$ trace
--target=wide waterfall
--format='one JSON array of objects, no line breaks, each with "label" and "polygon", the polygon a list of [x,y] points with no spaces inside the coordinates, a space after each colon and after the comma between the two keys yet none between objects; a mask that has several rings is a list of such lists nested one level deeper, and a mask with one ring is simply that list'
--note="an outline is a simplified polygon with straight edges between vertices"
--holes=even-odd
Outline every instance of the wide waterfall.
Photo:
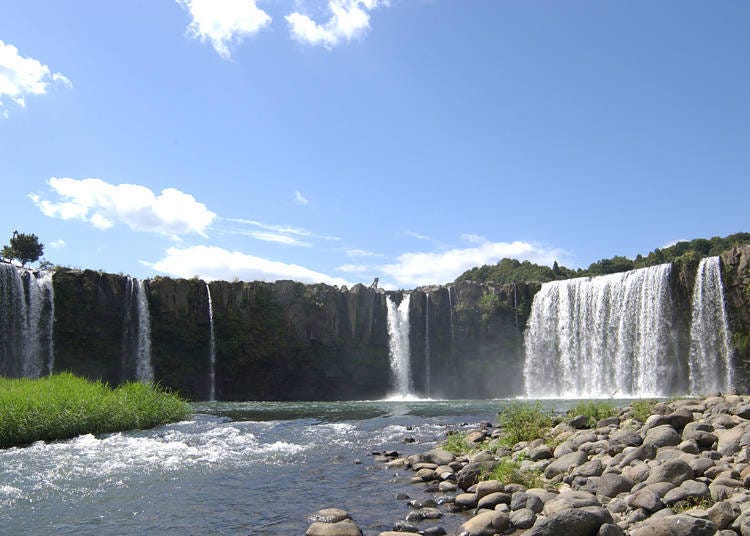
[{"label": "wide waterfall", "polygon": [[411,396],[413,387],[410,366],[409,321],[409,314],[410,294],[404,294],[401,302],[398,306],[391,295],[386,298],[390,363],[394,389],[393,395],[400,397]]},{"label": "wide waterfall", "polygon": [[719,391],[725,391],[733,387],[732,349],[724,299],[724,292],[721,274],[720,257],[703,258],[699,265],[693,290],[689,364],[690,368],[690,392],[694,394],[704,394]]},{"label": "wide waterfall", "polygon": [[52,284],[52,274],[48,272],[34,272],[18,268],[10,264],[0,262],[0,374],[15,377],[38,377],[45,373],[50,374],[54,365],[54,345],[53,338],[54,316],[54,292]]},{"label": "wide waterfall", "polygon": [[674,356],[675,343],[671,331],[672,304],[669,289],[670,263],[617,274],[544,283],[534,298],[525,336],[526,358],[524,372],[526,394],[530,397],[581,398],[661,396],[668,394],[670,371],[669,359]]},{"label": "wide waterfall", "polygon": [[137,380],[143,382],[153,381],[154,373],[151,361],[151,338],[149,305],[144,282],[128,276],[126,285],[124,322],[123,327],[123,371],[127,377],[131,375]]},{"label": "wide waterfall", "polygon": [[216,359],[215,344],[214,319],[213,312],[212,298],[209,284],[206,282],[206,288],[208,300],[208,308],[210,329],[209,352],[209,401],[215,400],[215,361]]}]

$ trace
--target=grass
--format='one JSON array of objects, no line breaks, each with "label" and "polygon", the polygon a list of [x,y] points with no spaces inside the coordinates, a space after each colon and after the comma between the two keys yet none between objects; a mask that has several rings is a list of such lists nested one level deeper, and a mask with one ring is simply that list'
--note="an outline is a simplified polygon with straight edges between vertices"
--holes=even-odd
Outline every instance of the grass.
[{"label": "grass", "polygon": [[679,514],[695,508],[705,510],[710,509],[716,502],[710,497],[701,498],[695,497],[690,497],[686,499],[675,503],[671,508],[675,514]]},{"label": "grass", "polygon": [[520,469],[520,463],[509,458],[504,458],[493,469],[485,472],[481,476],[481,480],[497,480],[505,484],[513,483],[522,485],[528,488],[544,487],[544,482],[539,472]]},{"label": "grass", "polygon": [[580,401],[575,407],[569,410],[568,414],[571,419],[580,415],[587,417],[589,426],[595,426],[598,421],[602,419],[618,415],[618,410],[612,402],[598,400]]},{"label": "grass", "polygon": [[651,414],[653,409],[657,402],[658,401],[652,400],[637,400],[632,402],[631,406],[633,410],[633,418],[643,423]]},{"label": "grass", "polygon": [[511,446],[522,441],[531,441],[538,438],[543,438],[552,426],[552,417],[550,412],[542,407],[541,402],[532,403],[528,402],[512,402],[500,411],[498,416],[499,424],[503,431],[502,442],[507,445]]},{"label": "grass", "polygon": [[443,449],[458,455],[468,453],[472,448],[466,441],[466,433],[460,432],[450,432],[442,445]]},{"label": "grass", "polygon": [[64,373],[38,379],[9,379],[0,377],[0,448],[25,445],[40,440],[46,441],[71,438],[83,434],[101,434],[136,429],[143,429],[187,418],[191,413],[190,407],[182,398],[156,385],[136,383],[126,383],[114,389],[99,381],[94,382],[76,377],[69,373]]}]

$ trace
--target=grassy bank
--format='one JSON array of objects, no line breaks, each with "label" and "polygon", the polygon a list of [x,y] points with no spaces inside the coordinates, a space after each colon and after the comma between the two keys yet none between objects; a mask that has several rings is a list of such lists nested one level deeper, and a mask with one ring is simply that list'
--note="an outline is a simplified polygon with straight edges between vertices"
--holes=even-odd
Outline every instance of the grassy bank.
[{"label": "grassy bank", "polygon": [[124,384],[114,389],[100,382],[93,382],[64,373],[39,379],[14,379],[0,378],[0,448],[23,445],[39,440],[51,440],[71,438],[81,434],[98,434],[153,427],[158,425],[185,419],[192,413],[187,403],[179,397],[157,386],[135,383]]}]

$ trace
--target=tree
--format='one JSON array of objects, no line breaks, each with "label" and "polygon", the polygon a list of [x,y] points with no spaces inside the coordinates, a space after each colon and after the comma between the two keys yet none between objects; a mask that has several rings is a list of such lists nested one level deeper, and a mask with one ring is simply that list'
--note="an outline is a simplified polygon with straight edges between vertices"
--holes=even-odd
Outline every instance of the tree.
[{"label": "tree", "polygon": [[29,262],[33,262],[39,259],[43,253],[44,249],[44,245],[40,243],[38,237],[33,234],[26,234],[15,231],[10,241],[10,245],[3,246],[1,256],[10,260],[18,259],[24,267]]}]

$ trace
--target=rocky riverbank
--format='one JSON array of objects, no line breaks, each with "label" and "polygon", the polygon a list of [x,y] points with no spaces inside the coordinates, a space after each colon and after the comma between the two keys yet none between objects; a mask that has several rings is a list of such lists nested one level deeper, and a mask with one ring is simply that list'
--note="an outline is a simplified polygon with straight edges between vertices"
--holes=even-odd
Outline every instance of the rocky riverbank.
[{"label": "rocky riverbank", "polygon": [[[506,534],[533,536],[561,535],[576,536],[672,536],[693,535],[750,536],[750,396],[730,395],[647,404],[642,402],[618,411],[617,415],[594,422],[584,416],[557,417],[557,424],[535,439],[508,445],[508,431],[486,423],[460,436],[464,452],[455,453],[441,448],[403,458],[394,452],[382,453],[380,459],[392,470],[411,470],[417,499],[402,496],[411,509],[405,519],[396,521],[392,532],[381,532],[378,536],[392,536],[409,532],[437,536],[448,533],[463,536],[487,536]],[[308,530],[307,536],[356,536],[362,532],[345,512],[320,512]]]}]

